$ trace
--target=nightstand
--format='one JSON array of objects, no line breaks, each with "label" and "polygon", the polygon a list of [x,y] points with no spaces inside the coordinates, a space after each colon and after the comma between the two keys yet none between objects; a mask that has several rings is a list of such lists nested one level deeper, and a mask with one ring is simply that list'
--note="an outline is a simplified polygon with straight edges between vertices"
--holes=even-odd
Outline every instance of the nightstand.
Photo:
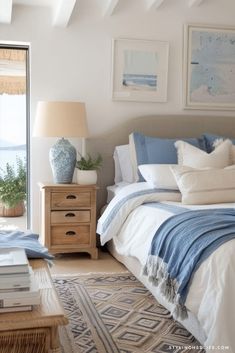
[{"label": "nightstand", "polygon": [[96,193],[97,189],[96,185],[62,184],[48,184],[40,183],[41,199],[41,233],[44,244],[52,254],[60,253],[81,252],[88,252],[93,260],[98,258],[98,250],[96,247]]}]

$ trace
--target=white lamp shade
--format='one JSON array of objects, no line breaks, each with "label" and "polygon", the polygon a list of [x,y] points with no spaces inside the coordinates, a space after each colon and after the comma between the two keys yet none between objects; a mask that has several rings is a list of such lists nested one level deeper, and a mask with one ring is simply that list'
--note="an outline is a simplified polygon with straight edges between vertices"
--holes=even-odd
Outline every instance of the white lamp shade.
[{"label": "white lamp shade", "polygon": [[80,102],[48,102],[42,101],[38,102],[36,115],[34,127],[33,136],[42,137],[88,137],[88,129],[87,125],[86,116],[85,104]]}]

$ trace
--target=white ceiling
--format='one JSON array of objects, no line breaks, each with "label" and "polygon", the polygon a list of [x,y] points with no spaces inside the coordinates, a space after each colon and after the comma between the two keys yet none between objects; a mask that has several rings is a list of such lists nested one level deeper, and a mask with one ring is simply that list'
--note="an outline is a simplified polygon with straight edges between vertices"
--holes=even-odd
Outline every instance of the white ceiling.
[{"label": "white ceiling", "polygon": [[[49,10],[52,11],[52,25],[60,27],[67,27],[75,5],[78,0],[0,0],[0,23],[10,24],[12,17],[12,12],[14,5],[33,6],[41,6],[48,7]],[[103,8],[103,16],[112,16],[115,12],[115,8],[121,4],[122,0],[99,0],[102,4]],[[158,9],[162,4],[167,3],[168,0],[135,0],[142,2],[144,7],[146,11],[154,11]],[[202,3],[208,0],[185,0],[186,6],[191,7],[198,6],[202,5]]]},{"label": "white ceiling", "polygon": [[48,7],[51,12],[52,10],[52,25],[62,27],[66,27],[68,24],[77,0],[0,0],[0,23],[5,23],[10,24],[12,17],[12,12],[14,5],[33,6],[41,6]]},{"label": "white ceiling", "polygon": [[54,3],[59,2],[58,0],[13,0],[13,4],[23,5],[32,6],[44,6],[53,7]]}]

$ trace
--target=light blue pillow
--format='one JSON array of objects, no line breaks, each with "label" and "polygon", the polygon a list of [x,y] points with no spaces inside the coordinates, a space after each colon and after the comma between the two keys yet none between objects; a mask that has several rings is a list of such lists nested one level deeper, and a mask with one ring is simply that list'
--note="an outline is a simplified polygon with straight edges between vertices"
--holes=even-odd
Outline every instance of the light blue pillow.
[{"label": "light blue pillow", "polygon": [[235,145],[235,141],[234,137],[232,140],[231,138],[218,135],[215,134],[205,133],[201,136],[203,136],[205,142],[206,150],[209,153],[211,153],[214,149],[213,145],[215,141],[215,140],[219,139],[223,139],[224,140],[228,138],[232,141],[233,145]]},{"label": "light blue pillow", "polygon": [[1,230],[0,233],[0,248],[6,248],[17,247],[25,249],[26,254],[28,258],[41,258],[45,259],[50,260],[54,258],[54,256],[48,253],[48,249],[46,248],[38,241],[39,235],[31,232],[29,231],[25,232],[16,230],[11,231],[7,231]]},{"label": "light blue pillow", "polygon": [[146,136],[136,132],[135,132],[130,135],[130,143],[131,157],[134,169],[135,181],[144,181],[143,177],[140,174],[137,170],[138,165],[147,164],[177,164],[177,152],[174,143],[178,140],[182,140],[189,143],[194,146],[206,151],[204,138],[185,138],[169,139],[152,137]]}]

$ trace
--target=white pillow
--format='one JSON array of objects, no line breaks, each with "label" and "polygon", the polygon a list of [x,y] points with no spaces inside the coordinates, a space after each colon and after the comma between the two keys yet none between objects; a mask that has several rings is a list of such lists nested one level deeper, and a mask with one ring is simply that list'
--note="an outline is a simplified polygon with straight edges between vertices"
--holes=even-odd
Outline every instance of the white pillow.
[{"label": "white pillow", "polygon": [[132,165],[131,161],[129,145],[123,145],[119,146],[115,147],[114,155],[118,161],[118,163],[116,163],[117,167],[117,171],[118,169],[118,164],[121,172],[121,180],[116,181],[119,177],[116,178],[116,173],[115,175],[115,183],[122,181],[129,183],[133,183],[134,181]]},{"label": "white pillow", "polygon": [[125,186],[130,185],[129,183],[125,182],[122,181],[122,182],[117,183],[113,185],[109,186],[106,187],[107,193],[107,198],[106,202],[107,204],[122,190]]},{"label": "white pillow", "polygon": [[[219,138],[215,140],[213,144],[213,147],[216,148],[224,142],[223,138]],[[232,145],[232,164],[235,164],[235,145]]]},{"label": "white pillow", "polygon": [[182,203],[187,204],[208,204],[230,202],[235,202],[235,165],[222,169],[194,169],[189,167],[183,166],[172,166],[171,169],[173,173],[179,188],[182,194]]},{"label": "white pillow", "polygon": [[139,178],[138,171],[138,166],[136,152],[134,139],[134,135],[132,132],[129,136],[129,147],[131,162],[133,177],[134,182],[138,182]]},{"label": "white pillow", "polygon": [[178,186],[175,179],[171,169],[171,166],[175,166],[172,164],[145,164],[138,167],[143,177],[148,183],[151,187],[158,188],[174,190],[178,190]]},{"label": "white pillow", "polygon": [[178,158],[178,164],[188,166],[194,168],[204,168],[208,167],[213,168],[223,168],[227,166],[232,164],[232,142],[229,140],[225,140],[210,153],[208,153],[183,141],[175,141],[175,147],[177,148]]},{"label": "white pillow", "polygon": [[116,184],[120,182],[122,182],[122,176],[119,160],[117,152],[117,149],[115,148],[113,156],[114,162],[114,172],[115,170],[114,183]]}]

